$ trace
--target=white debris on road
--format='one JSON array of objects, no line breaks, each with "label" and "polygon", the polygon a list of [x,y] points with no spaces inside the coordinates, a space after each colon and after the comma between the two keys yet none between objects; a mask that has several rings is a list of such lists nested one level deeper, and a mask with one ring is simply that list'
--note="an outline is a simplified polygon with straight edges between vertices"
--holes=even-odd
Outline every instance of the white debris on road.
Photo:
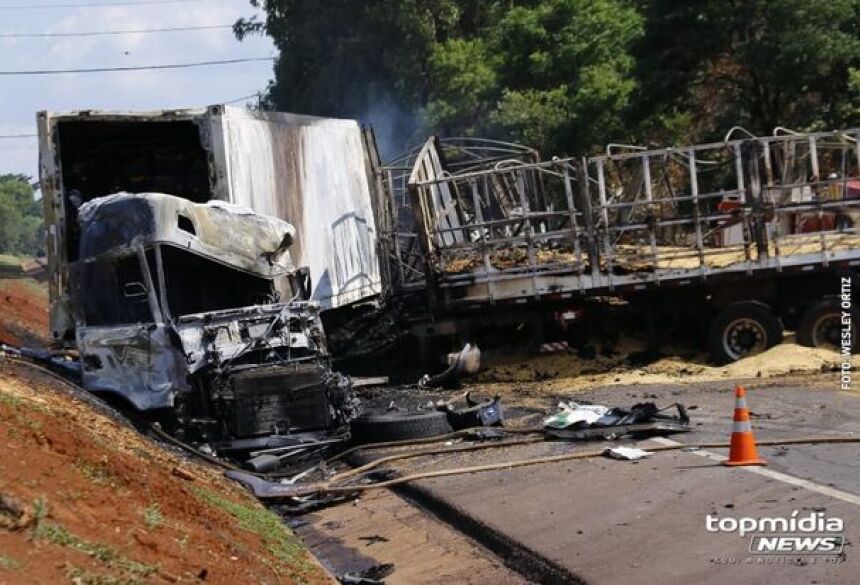
[{"label": "white debris on road", "polygon": [[653,453],[640,449],[621,446],[622,447],[607,448],[604,454],[611,458],[626,460],[635,460],[642,459],[651,455]]},{"label": "white debris on road", "polygon": [[610,410],[605,406],[601,405],[581,404],[572,402],[560,402],[558,406],[559,411],[544,420],[544,426],[548,428],[564,429],[578,423],[585,423],[586,426],[596,422]]}]

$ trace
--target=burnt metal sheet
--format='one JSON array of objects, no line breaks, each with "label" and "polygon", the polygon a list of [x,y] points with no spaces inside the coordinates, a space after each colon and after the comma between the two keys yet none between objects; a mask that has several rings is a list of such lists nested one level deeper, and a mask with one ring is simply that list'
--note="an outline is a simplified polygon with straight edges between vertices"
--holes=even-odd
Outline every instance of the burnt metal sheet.
[{"label": "burnt metal sheet", "polygon": [[[226,358],[239,355],[249,348],[249,339],[257,344],[272,349],[289,347],[294,350],[305,350],[312,352],[319,350],[310,333],[302,324],[302,319],[314,320],[317,315],[317,307],[307,303],[293,303],[289,305],[279,304],[265,305],[226,310],[178,318],[174,327],[178,334],[189,373],[193,374],[205,367],[213,365],[211,361],[216,354]],[[269,329],[273,320],[280,316],[288,325],[281,332],[273,332]]]},{"label": "burnt metal sheet", "polygon": [[220,121],[213,119],[213,126],[219,127],[223,140],[230,200],[234,203],[247,206],[258,212],[287,220],[297,228],[296,240],[291,251],[297,266],[309,266],[313,285],[312,296],[324,310],[340,307],[381,293],[381,283],[376,248],[376,230],[361,129],[356,121],[310,117],[283,113],[251,112],[241,108],[224,107]]},{"label": "burnt metal sheet", "polygon": [[157,193],[139,194],[122,193],[96,199],[81,206],[79,213],[81,258],[94,257],[133,246],[160,243],[172,244],[220,262],[270,277],[286,274],[294,270],[287,247],[293,240],[296,231],[289,223],[276,218],[256,214],[248,209],[218,201],[196,204],[179,197]]},{"label": "burnt metal sheet", "polygon": [[140,410],[145,410],[172,407],[177,392],[187,391],[185,360],[181,352],[171,344],[166,326],[160,324],[137,324],[128,326],[92,327],[78,327],[78,345],[81,355],[87,358],[83,361],[82,378],[84,387],[91,391],[112,393],[123,397]]},{"label": "burnt metal sheet", "polygon": [[461,225],[460,216],[460,210],[456,200],[452,195],[450,184],[442,179],[450,175],[444,168],[437,137],[431,137],[424,145],[416,159],[409,181],[409,185],[421,183],[427,185],[425,196],[420,202],[423,213],[433,217],[436,223],[436,230],[434,234],[438,246],[446,247],[464,242],[463,233],[458,229]]}]

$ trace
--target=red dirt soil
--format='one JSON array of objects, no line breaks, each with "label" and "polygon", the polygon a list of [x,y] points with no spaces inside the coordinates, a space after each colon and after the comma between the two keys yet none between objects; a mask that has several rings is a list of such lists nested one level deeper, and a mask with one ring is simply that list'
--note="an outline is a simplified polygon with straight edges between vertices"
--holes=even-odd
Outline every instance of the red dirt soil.
[{"label": "red dirt soil", "polygon": [[[59,381],[17,363],[0,360],[0,438],[5,446],[0,452],[0,584],[61,583],[125,584],[140,583],[329,583],[327,576],[280,521],[216,470],[182,458],[107,416],[96,412],[89,404],[58,389]],[[143,563],[151,568],[142,570],[133,563]],[[39,507],[47,513],[39,521]]]},{"label": "red dirt soil", "polygon": [[[331,583],[331,578],[280,521],[217,469],[191,461],[146,438],[76,396],[60,381],[15,361],[0,357],[0,492],[0,585],[73,583],[77,585],[132,585],[145,583],[306,584]],[[24,275],[7,257],[0,257],[0,343],[47,345],[48,320],[47,299],[44,285]]]},{"label": "red dirt soil", "polygon": [[9,257],[0,257],[0,343],[15,345],[46,346],[49,342],[49,321],[47,288],[45,283],[41,283],[25,275],[15,260]]}]

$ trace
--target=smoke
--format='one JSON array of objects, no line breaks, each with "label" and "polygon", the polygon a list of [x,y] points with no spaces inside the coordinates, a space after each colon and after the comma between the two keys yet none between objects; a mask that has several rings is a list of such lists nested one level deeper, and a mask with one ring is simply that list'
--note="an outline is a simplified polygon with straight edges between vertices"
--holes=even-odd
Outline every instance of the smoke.
[{"label": "smoke", "polygon": [[371,92],[366,100],[367,105],[357,117],[362,124],[373,127],[382,162],[388,161],[417,144],[421,139],[419,132],[423,127],[423,117],[418,109],[407,107],[400,103],[388,92]]}]

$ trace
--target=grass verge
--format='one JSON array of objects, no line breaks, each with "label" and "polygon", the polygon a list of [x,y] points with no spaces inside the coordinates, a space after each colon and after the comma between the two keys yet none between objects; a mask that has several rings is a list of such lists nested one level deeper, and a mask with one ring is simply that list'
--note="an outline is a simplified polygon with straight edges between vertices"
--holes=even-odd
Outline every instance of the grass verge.
[{"label": "grass verge", "polygon": [[5,570],[14,570],[20,567],[20,563],[13,558],[3,554],[0,554],[0,569]]},{"label": "grass verge", "polygon": [[[44,500],[37,500],[34,505],[36,520],[32,534],[35,539],[45,541],[60,546],[77,550],[89,556],[106,567],[121,572],[117,576],[87,573],[92,579],[88,581],[78,574],[80,582],[98,585],[111,583],[122,584],[130,584],[143,583],[146,578],[158,571],[158,567],[129,559],[123,556],[109,546],[98,543],[90,542],[72,533],[59,524],[46,520],[47,508]],[[77,571],[82,571],[72,566]]]},{"label": "grass verge", "polygon": [[267,551],[271,554],[276,564],[271,567],[278,573],[287,572],[292,579],[302,582],[302,576],[314,570],[313,565],[308,561],[304,547],[296,536],[292,534],[279,517],[270,511],[260,506],[239,504],[204,488],[194,487],[193,491],[200,500],[213,507],[223,510],[235,518],[242,529],[255,534],[261,538]]}]

